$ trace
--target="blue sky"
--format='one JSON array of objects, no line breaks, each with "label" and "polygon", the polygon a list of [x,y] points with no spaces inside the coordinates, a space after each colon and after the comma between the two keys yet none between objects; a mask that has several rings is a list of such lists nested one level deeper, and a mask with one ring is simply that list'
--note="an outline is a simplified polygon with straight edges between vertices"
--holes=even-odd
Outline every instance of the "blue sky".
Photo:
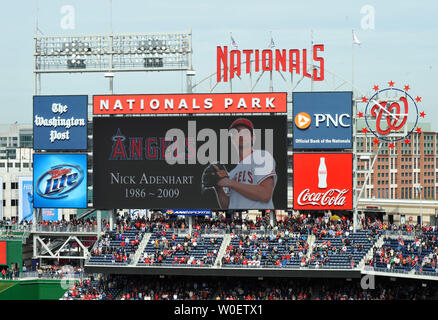
[{"label": "blue sky", "polygon": [[[352,28],[362,44],[354,48],[355,64],[354,70],[356,86],[368,94],[375,83],[384,88],[391,79],[399,89],[408,83],[412,89],[409,93],[423,97],[419,108],[427,112],[426,121],[433,123],[432,129],[438,130],[438,112],[434,102],[438,100],[438,91],[435,84],[438,73],[438,4],[434,1],[297,1],[285,0],[259,1],[255,0],[223,1],[196,0],[162,1],[112,0],[112,24],[114,33],[168,32],[193,30],[193,62],[196,73],[194,84],[216,71],[216,45],[230,45],[230,31],[241,49],[265,49],[269,44],[271,30],[277,49],[309,48],[311,29],[314,34],[314,42],[325,44],[324,60],[327,70],[344,79],[352,80]],[[33,67],[33,37],[35,30],[37,11],[39,28],[45,35],[110,33],[111,0],[53,0],[3,1],[0,16],[3,44],[0,53],[0,109],[2,116],[1,123],[32,123]],[[185,77],[181,72],[116,74],[114,86],[115,93],[177,93],[185,90]],[[102,74],[76,75],[42,75],[42,94],[100,94],[108,92],[108,83]],[[71,4],[75,10],[75,30],[65,30],[61,28],[61,7]],[[361,7],[371,5],[375,10],[375,29],[361,29]],[[274,75],[274,90],[284,91],[288,89],[279,75]],[[264,77],[257,91],[268,91],[267,81]],[[297,89],[301,91],[310,90],[310,83],[304,81]],[[238,92],[245,90],[245,83],[232,83]],[[328,82],[315,86],[315,90],[327,90]],[[216,92],[226,92],[229,88],[223,85]],[[199,87],[198,92],[205,92],[208,87]],[[351,90],[350,86],[343,86],[344,90]]]}]

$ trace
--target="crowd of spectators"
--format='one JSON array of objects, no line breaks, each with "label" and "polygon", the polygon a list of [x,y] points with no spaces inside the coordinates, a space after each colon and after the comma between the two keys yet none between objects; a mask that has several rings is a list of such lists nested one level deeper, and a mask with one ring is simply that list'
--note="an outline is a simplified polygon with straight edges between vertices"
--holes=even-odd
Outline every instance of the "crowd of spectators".
[{"label": "crowd of spectators", "polygon": [[[129,263],[133,258],[143,236],[142,230],[135,225],[130,223],[130,221],[123,219],[118,219],[114,232],[109,232],[109,225],[106,226],[107,230],[105,234],[93,248],[94,248],[91,252],[91,257],[94,257],[102,255],[111,255],[112,263]],[[127,232],[132,230],[134,232]]]},{"label": "crowd of spectators", "polygon": [[13,238],[14,236],[14,231],[18,231],[22,229],[23,225],[18,224],[17,220],[14,218],[5,218],[1,219],[0,220],[0,237],[7,238]]},{"label": "crowd of spectators", "polygon": [[426,255],[423,260],[423,267],[428,270],[438,272],[438,253],[437,236],[438,234],[434,231],[428,231],[423,235],[424,243],[425,241],[425,246],[431,249],[429,254]]},{"label": "crowd of spectators", "polygon": [[226,249],[225,255],[222,258],[222,265],[264,266],[277,266],[286,265],[291,259],[296,258],[302,259],[306,254],[308,245],[305,237],[303,237],[296,233],[291,233],[287,230],[281,232],[273,233],[269,235],[253,233],[247,234],[231,234],[231,242]]},{"label": "crowd of spectators", "polygon": [[[263,231],[272,229],[269,222],[269,217],[258,217],[255,222],[246,218],[248,217],[228,219],[223,214],[219,214],[214,217],[193,216],[192,229],[204,234],[218,234],[229,233],[237,231],[244,231],[259,230]],[[136,219],[131,219],[129,216],[125,217],[119,217],[119,220],[134,224],[138,228],[145,232],[151,233],[156,231],[169,230],[188,230],[189,226],[186,220],[182,218],[165,216],[166,215],[155,215],[152,217],[140,217]]]},{"label": "crowd of spectators", "polygon": [[[274,278],[259,280],[251,278],[241,278],[175,277],[159,278],[151,276],[128,276],[114,275],[105,280],[100,279],[98,283],[88,280],[83,281],[67,292],[63,299],[70,300],[78,299],[97,300],[107,299],[124,300],[393,300],[398,299],[407,300],[438,299],[438,285],[433,282],[426,283],[409,279],[400,279],[395,282],[385,278],[378,278],[374,289],[361,289],[360,280],[348,281],[344,279],[292,279]],[[109,297],[107,293],[109,287],[119,294]]]},{"label": "crowd of spectators", "polygon": [[[172,264],[178,264],[197,265],[201,266],[214,264],[218,254],[218,249],[221,239],[216,237],[203,238],[201,232],[197,231],[194,231],[190,234],[179,236],[172,232],[169,233],[164,230],[162,231],[155,231],[155,236],[152,243],[153,251],[149,252],[145,250],[139,260],[147,265],[160,264],[170,260],[172,260]],[[201,246],[207,246],[206,252],[201,256],[197,255],[197,257],[193,254],[201,244]]]},{"label": "crowd of spectators", "polygon": [[7,266],[1,266],[0,269],[0,279],[5,280],[12,280],[19,276],[18,275],[19,272],[15,270],[14,271],[8,268],[10,267]]},{"label": "crowd of spectators", "polygon": [[[96,217],[84,219],[76,219],[74,218],[69,221],[63,219],[58,221],[45,221],[47,220],[38,221],[37,230],[41,231],[56,232],[71,232],[75,231],[84,232],[96,232],[98,224]],[[108,225],[109,228],[108,222],[105,219],[102,222],[103,227]]]},{"label": "crowd of spectators", "polygon": [[413,269],[417,272],[423,272],[424,267],[429,267],[425,269],[437,272],[438,249],[437,236],[435,229],[427,226],[419,233],[417,232],[414,240],[405,240],[401,237],[398,237],[395,245],[389,245],[391,240],[387,238],[381,248],[374,249],[372,258],[367,261],[366,264],[373,267],[380,265],[386,266],[386,269],[392,271],[401,267],[408,269]]},{"label": "crowd of spectators", "polygon": [[64,295],[60,300],[111,300],[115,299],[120,291],[120,289],[115,288],[115,282],[111,281],[104,281],[100,276],[98,280],[85,279],[81,281],[75,281],[73,285]]},{"label": "crowd of spectators", "polygon": [[[232,240],[239,238],[239,245],[231,244],[226,248],[226,252],[221,261],[221,265],[276,266],[288,265],[291,260],[298,259],[300,267],[313,266],[317,268],[330,264],[331,258],[336,256],[351,267],[355,267],[359,261],[357,257],[367,253],[363,243],[359,244],[350,240],[353,229],[352,219],[346,216],[334,217],[307,214],[291,215],[282,218],[271,225],[269,215],[260,216],[253,221],[246,216],[230,219],[221,214],[214,217],[193,217],[192,234],[188,234],[188,226],[185,219],[178,217],[170,217],[163,215],[156,215],[134,219],[129,216],[119,216],[116,225],[116,237],[128,228],[133,228],[142,233],[148,232],[154,235],[153,252],[144,252],[138,261],[147,265],[158,264],[172,260],[171,264],[183,264],[204,265],[214,263],[219,249],[213,248],[202,258],[195,258],[190,254],[190,250],[196,247],[206,234],[223,233],[231,235]],[[408,225],[396,226],[383,222],[378,219],[364,218],[360,220],[360,228],[366,231],[369,243],[373,243],[384,230],[407,232],[413,234],[417,232],[434,232],[436,228],[430,226]],[[114,262],[131,261],[134,252],[123,247],[111,246],[108,233],[99,243],[92,255],[112,254]],[[307,241],[308,236],[313,236],[315,240],[310,254]],[[430,265],[436,265],[437,254],[429,256]],[[177,232],[183,234],[184,241],[176,241]],[[133,244],[136,248],[141,237],[136,237]],[[286,247],[279,250],[281,243],[289,243]],[[213,246],[216,239],[209,239]],[[399,257],[395,257],[394,261],[397,265]],[[406,263],[412,263],[409,257]],[[288,241],[294,241],[291,245]],[[373,263],[372,259],[369,264]]]},{"label": "crowd of spectators", "polygon": [[385,246],[385,245],[380,248],[374,250],[375,252],[373,256],[374,258],[369,261],[367,265],[374,266],[375,262],[386,265],[386,268],[393,271],[398,267],[414,268],[417,270],[419,270],[422,264],[421,251],[417,251],[417,245],[420,249],[419,238],[413,244],[409,243],[405,245],[405,241],[400,237],[397,241],[398,245],[396,248],[389,246]]}]

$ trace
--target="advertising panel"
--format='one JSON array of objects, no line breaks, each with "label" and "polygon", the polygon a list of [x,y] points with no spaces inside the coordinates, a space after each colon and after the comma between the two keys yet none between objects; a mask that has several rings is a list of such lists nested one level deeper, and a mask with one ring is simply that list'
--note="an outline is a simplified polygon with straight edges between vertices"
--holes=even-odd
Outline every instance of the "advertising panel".
[{"label": "advertising panel", "polygon": [[19,221],[28,221],[28,222],[33,220],[33,196],[32,177],[19,177],[18,184],[19,199],[18,204],[19,208]]},{"label": "advertising panel", "polygon": [[38,208],[87,208],[87,154],[34,154],[34,171],[34,206]]},{"label": "advertising panel", "polygon": [[237,93],[181,94],[170,94],[118,95],[97,95],[93,96],[93,113],[96,115],[111,114],[186,114],[209,113],[287,113],[286,102],[287,93],[283,92],[281,93]]},{"label": "advertising panel", "polygon": [[293,149],[352,149],[352,92],[293,92]]},{"label": "advertising panel", "polygon": [[295,210],[352,210],[353,204],[353,192],[352,184],[353,176],[352,167],[353,157],[351,153],[295,153],[293,156],[293,191],[294,197],[293,201]]},{"label": "advertising panel", "polygon": [[7,245],[6,241],[0,241],[0,265],[6,265],[7,263]]},{"label": "advertising panel", "polygon": [[211,216],[212,214],[212,210],[205,209],[203,210],[181,210],[167,209],[166,212],[167,215],[174,215],[193,216]]},{"label": "advertising panel", "polygon": [[0,177],[0,188],[1,186],[0,193],[0,220],[4,219],[3,218],[3,179],[4,178]]},{"label": "advertising panel", "polygon": [[59,211],[63,209],[53,209],[43,208],[41,211],[43,221],[56,221],[60,220],[61,215]]},{"label": "advertising panel", "polygon": [[33,96],[33,133],[34,149],[39,150],[87,150],[87,118],[88,98],[85,94],[78,96]]},{"label": "advertising panel", "polygon": [[112,118],[95,118],[93,124],[93,152],[94,156],[93,167],[94,180],[93,201],[94,207],[100,209],[131,208],[216,209],[287,209],[287,165],[286,116],[252,116],[243,117],[228,116],[171,117],[167,118],[147,117]]}]

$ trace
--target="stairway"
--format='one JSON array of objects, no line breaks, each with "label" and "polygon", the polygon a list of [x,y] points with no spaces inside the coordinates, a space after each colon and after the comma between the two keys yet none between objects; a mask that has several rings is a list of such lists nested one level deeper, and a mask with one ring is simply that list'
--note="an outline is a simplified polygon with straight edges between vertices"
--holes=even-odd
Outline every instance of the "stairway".
[{"label": "stairway", "polygon": [[231,237],[229,234],[225,234],[222,242],[220,250],[219,250],[217,258],[214,264],[214,266],[221,266],[222,264],[222,259],[226,252],[226,250],[229,245],[231,241]]},{"label": "stairway", "polygon": [[365,262],[369,259],[373,257],[373,249],[376,248],[381,248],[384,242],[384,235],[380,235],[378,239],[376,240],[374,244],[365,255],[359,263],[358,262],[357,268],[362,269],[364,266],[365,268]]},{"label": "stairway", "polygon": [[139,245],[139,247],[138,247],[133,260],[130,264],[131,265],[137,265],[138,262],[141,257],[152,234],[150,233],[145,233],[142,240]]},{"label": "stairway", "polygon": [[309,235],[307,241],[308,246],[308,250],[306,254],[307,258],[310,258],[313,252],[313,245],[316,241],[316,236],[312,234],[313,235]]}]

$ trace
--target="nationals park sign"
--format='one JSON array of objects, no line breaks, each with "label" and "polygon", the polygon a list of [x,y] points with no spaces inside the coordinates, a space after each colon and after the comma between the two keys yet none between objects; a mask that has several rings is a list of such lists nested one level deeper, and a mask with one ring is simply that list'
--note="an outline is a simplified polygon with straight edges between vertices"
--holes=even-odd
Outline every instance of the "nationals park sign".
[{"label": "nationals park sign", "polygon": [[286,113],[287,109],[286,105],[287,93],[285,92],[275,93],[226,93],[204,94],[161,94],[121,95],[93,95],[93,111],[94,115],[114,114],[167,114],[226,113]]}]

